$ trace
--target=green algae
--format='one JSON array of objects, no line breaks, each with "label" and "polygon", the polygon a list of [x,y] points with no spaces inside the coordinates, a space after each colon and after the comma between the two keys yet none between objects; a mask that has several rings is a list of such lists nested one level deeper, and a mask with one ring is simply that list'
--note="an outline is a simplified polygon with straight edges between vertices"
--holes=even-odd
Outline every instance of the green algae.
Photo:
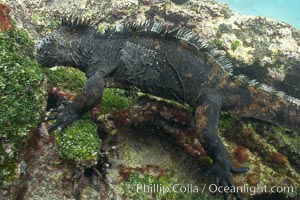
[{"label": "green algae", "polygon": [[235,40],[231,45],[231,50],[234,51],[240,46],[240,41],[239,40]]},{"label": "green algae", "polygon": [[0,183],[7,179],[15,174],[15,169],[20,155],[20,151],[24,144],[30,131],[36,128],[43,111],[43,106],[45,103],[44,75],[38,64],[33,58],[33,54],[34,46],[32,41],[26,32],[17,29],[10,31],[0,32],[0,92],[1,96],[0,107],[0,136],[1,140],[0,153],[1,158],[0,165]]},{"label": "green algae", "polygon": [[220,38],[216,38],[214,41],[214,43],[218,48],[223,49],[224,49],[225,45],[225,44]]},{"label": "green algae", "polygon": [[58,148],[60,154],[63,159],[76,161],[78,163],[95,163],[98,159],[100,151],[101,145],[101,141],[97,134],[97,128],[95,123],[88,119],[83,119],[76,121],[70,126],[66,128],[63,134],[57,133],[56,131],[56,136]]},{"label": "green algae", "polygon": [[58,87],[63,89],[64,91],[69,92],[78,92],[82,91],[86,83],[86,78],[83,72],[74,68],[58,66],[58,67],[51,68],[49,69],[45,68],[44,71],[48,78],[48,84],[53,87]]},{"label": "green algae", "polygon": [[121,89],[113,88],[106,88],[104,91],[101,110],[103,114],[104,114],[112,112],[119,110],[128,108],[132,105],[134,101],[134,97],[128,97],[125,90]]}]

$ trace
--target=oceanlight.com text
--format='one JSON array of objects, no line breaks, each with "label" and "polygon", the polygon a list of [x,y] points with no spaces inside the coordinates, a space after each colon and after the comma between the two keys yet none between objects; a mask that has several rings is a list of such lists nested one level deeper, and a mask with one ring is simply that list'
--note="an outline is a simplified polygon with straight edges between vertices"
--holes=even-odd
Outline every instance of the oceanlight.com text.
[{"label": "oceanlight.com text", "polygon": [[222,192],[231,193],[236,193],[236,192],[249,194],[250,195],[254,195],[260,193],[291,193],[296,192],[296,188],[292,186],[284,185],[286,186],[276,186],[268,187],[264,185],[248,186],[250,185],[245,184],[241,186],[234,187],[224,186],[218,186],[215,184],[204,184],[204,185],[200,187],[196,185],[192,184],[180,185],[182,184],[174,184],[170,186],[166,186],[161,184],[149,184],[151,185],[143,184],[138,184],[135,186],[130,187],[132,188],[127,188],[138,193],[159,193],[165,195],[163,194],[170,193],[202,193],[206,192],[215,193],[224,193]]}]

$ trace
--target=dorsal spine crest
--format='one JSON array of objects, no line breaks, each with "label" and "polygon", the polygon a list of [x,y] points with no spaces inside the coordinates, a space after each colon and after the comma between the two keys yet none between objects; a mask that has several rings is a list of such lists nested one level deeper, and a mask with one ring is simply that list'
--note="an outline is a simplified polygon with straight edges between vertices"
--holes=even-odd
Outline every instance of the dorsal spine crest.
[{"label": "dorsal spine crest", "polygon": [[87,30],[96,30],[99,22],[97,23],[92,23],[91,19],[83,17],[81,17],[74,15],[70,15],[72,16],[66,16],[62,17],[61,22],[61,28],[65,29],[69,31],[76,30],[74,31],[79,31],[79,32]]},{"label": "dorsal spine crest", "polygon": [[[300,100],[290,96],[267,85],[257,82],[257,80],[251,80],[247,77],[243,75],[239,75],[237,76],[233,75],[233,66],[230,60],[220,53],[211,45],[206,42],[190,29],[185,27],[177,27],[170,30],[167,24],[163,22],[155,20],[154,22],[148,21],[144,21],[139,23],[135,22],[129,22],[122,24],[118,26],[110,26],[106,28],[103,37],[109,37],[113,35],[135,34],[156,35],[160,36],[163,38],[173,38],[178,40],[183,41],[192,46],[198,50],[210,56],[225,73],[234,79],[242,82],[258,89],[279,97],[297,106],[300,106]],[[87,29],[91,30],[92,29],[96,31],[98,26],[99,22],[95,23],[91,23],[91,20],[84,18],[80,18],[73,15],[71,17],[62,17],[62,27],[68,30],[75,30],[82,31]]]}]

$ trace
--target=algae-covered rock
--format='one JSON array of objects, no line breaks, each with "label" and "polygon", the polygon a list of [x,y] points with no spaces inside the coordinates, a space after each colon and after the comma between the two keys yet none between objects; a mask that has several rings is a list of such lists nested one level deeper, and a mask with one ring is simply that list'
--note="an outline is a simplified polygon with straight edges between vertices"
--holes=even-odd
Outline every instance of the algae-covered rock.
[{"label": "algae-covered rock", "polygon": [[[71,143],[52,136],[37,136],[39,145],[29,143],[32,148],[26,147],[26,169],[20,163],[19,168],[26,177],[22,177],[23,185],[10,190],[6,188],[3,199],[10,195],[16,199],[20,198],[29,199],[177,199],[213,198],[208,191],[199,194],[157,193],[135,193],[132,189],[139,183],[160,184],[164,187],[178,183],[184,185],[191,183],[201,187],[214,181],[199,174],[211,165],[210,159],[203,154],[191,127],[181,128],[193,120],[190,113],[181,107],[160,106],[148,100],[149,104],[135,103],[128,99],[123,90],[110,90],[105,91],[103,106],[92,112],[92,118],[101,120],[97,122],[99,136],[102,140],[102,149],[98,163],[94,163],[87,169],[77,168],[77,163],[62,159],[59,155],[67,155],[83,148],[80,143],[79,147],[64,153],[57,151],[59,142],[66,144]],[[86,16],[95,21],[102,21],[98,31],[102,33],[107,25],[112,25],[131,20],[138,21],[158,19],[170,24],[190,27],[205,40],[219,48],[227,56],[231,59],[235,67],[234,73],[243,74],[274,87],[296,97],[300,97],[299,49],[300,39],[300,32],[287,24],[262,17],[241,15],[233,11],[224,4],[217,3],[212,0],[171,1],[167,0],[152,1],[118,0],[104,1],[82,0],[60,1],[54,0],[44,1],[4,0],[12,9],[12,15],[16,22],[15,26],[26,30],[36,40],[57,28],[62,15],[76,14]],[[276,186],[291,185],[299,188],[299,157],[299,134],[276,126],[223,113],[219,130],[223,140],[236,166],[250,166],[250,173],[233,176],[237,185],[246,184],[253,186],[260,184],[269,187]],[[44,71],[48,85],[48,96],[47,109],[60,106],[60,100],[72,100],[84,86],[86,80],[83,74],[70,68],[59,68]],[[24,131],[36,126],[40,108],[46,106],[45,102],[35,101],[44,96],[45,90],[29,87],[20,87],[13,82],[12,85],[17,88],[8,92],[15,97],[3,98],[6,102],[12,112],[13,119],[27,120]],[[6,68],[5,77],[12,77],[16,74],[16,79],[5,79],[5,81],[16,81],[23,72],[17,60],[32,58],[30,51],[19,48],[28,43],[33,46],[13,31],[2,36],[9,43],[1,55],[11,51],[10,47],[18,48],[12,51],[22,56],[12,56],[10,62],[15,68]],[[2,146],[0,151],[5,163],[3,172],[5,178],[14,174],[16,168],[14,154],[16,144],[23,144],[14,140],[14,135],[20,136],[13,130],[12,134],[1,135]],[[299,192],[276,194],[258,194],[251,199],[264,198],[297,198]],[[75,139],[77,131],[83,134],[81,139],[86,139],[85,129],[91,121],[78,126],[70,127],[72,139]],[[96,155],[89,154],[99,147],[99,139],[93,134],[91,141],[94,150],[86,151],[81,155]],[[37,81],[35,86],[42,86],[43,79],[29,77],[20,81]],[[18,126],[6,124],[4,128],[15,130]],[[16,46],[14,41],[6,38],[14,38],[14,33],[19,39]],[[38,103],[27,104],[27,97]],[[17,103],[16,97],[21,98],[22,104]],[[243,194],[247,197],[251,197],[250,192]],[[21,118],[24,114],[33,118]],[[10,74],[11,69],[20,71]],[[0,90],[4,86],[0,79]],[[23,141],[27,136],[21,133]],[[36,62],[32,61],[32,66],[36,66]],[[91,132],[95,133],[94,124]],[[29,73],[35,77],[36,72]],[[181,131],[174,135],[176,129]],[[18,94],[13,91],[23,91]],[[7,120],[1,116],[0,120]],[[219,195],[214,199],[221,199]],[[71,158],[76,160],[76,156]]]},{"label": "algae-covered rock", "polygon": [[37,40],[40,34],[44,35],[48,32],[56,29],[59,23],[61,16],[66,15],[74,14],[90,18],[94,21],[101,21],[101,26],[114,25],[126,21],[138,21],[158,19],[173,25],[185,26],[192,29],[196,32],[205,40],[217,46],[221,43],[221,48],[228,57],[230,57],[236,69],[235,74],[244,74],[251,78],[267,84],[284,91],[293,96],[299,97],[300,80],[299,69],[300,47],[300,31],[285,23],[276,21],[265,17],[259,17],[243,15],[233,11],[225,4],[211,0],[199,1],[201,0],[178,1],[162,0],[153,2],[151,1],[133,1],[129,0],[95,1],[85,0],[77,1],[73,0],[69,1],[46,1],[4,0],[12,9],[11,13],[17,21],[17,26],[24,28]]},{"label": "algae-covered rock", "polygon": [[88,120],[78,120],[72,124],[72,126],[66,128],[64,134],[56,133],[57,146],[61,155],[63,159],[70,160],[74,161],[80,164],[88,166],[93,165],[97,162],[99,154],[100,154],[101,142],[98,137],[97,132],[97,127],[92,121]]},{"label": "algae-covered rock", "polygon": [[26,32],[16,29],[18,30],[13,30],[0,32],[0,95],[1,93],[0,102],[0,139],[1,143],[0,150],[0,184],[11,178],[19,176],[18,171],[18,165],[21,161],[20,152],[31,130],[36,129],[45,105],[45,91],[44,76],[39,66],[33,57],[33,43]]},{"label": "algae-covered rock", "polygon": [[[110,183],[111,190],[115,192],[115,199],[148,199],[146,200],[155,199],[189,199],[193,200],[204,199],[220,199],[221,196],[214,197],[208,193],[205,184],[208,180],[205,176],[201,175],[205,169],[205,161],[199,162],[200,158],[189,155],[185,152],[183,148],[174,143],[174,138],[167,134],[165,136],[162,130],[153,124],[152,125],[145,116],[144,120],[148,121],[146,128],[144,123],[137,122],[133,127],[129,129],[123,124],[126,131],[119,130],[114,135],[110,135],[106,145],[115,145],[117,149],[107,155],[111,165],[107,170],[107,176]],[[119,120],[124,120],[121,116],[116,122]],[[138,113],[134,112],[131,114],[135,115]],[[108,148],[108,146],[103,147]]]},{"label": "algae-covered rock", "polygon": [[82,90],[86,83],[86,78],[83,72],[73,68],[68,68],[59,66],[49,69],[44,69],[44,71],[47,77],[49,87],[53,87],[60,88],[69,93],[74,93],[78,92]]}]

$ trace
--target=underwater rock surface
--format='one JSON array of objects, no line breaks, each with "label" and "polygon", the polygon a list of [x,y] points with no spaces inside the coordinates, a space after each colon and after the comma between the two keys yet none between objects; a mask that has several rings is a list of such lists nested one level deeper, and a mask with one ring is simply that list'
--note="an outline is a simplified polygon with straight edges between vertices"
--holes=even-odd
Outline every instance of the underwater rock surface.
[{"label": "underwater rock surface", "polygon": [[[200,187],[212,181],[200,174],[210,165],[210,161],[205,155],[200,145],[194,140],[190,112],[184,108],[150,99],[132,104],[119,100],[125,96],[119,95],[110,96],[109,102],[121,102],[127,106],[109,104],[105,115],[100,115],[98,124],[100,136],[105,157],[96,165],[86,169],[74,162],[63,160],[59,155],[54,137],[46,135],[43,125],[38,132],[32,132],[24,149],[25,160],[18,166],[26,166],[23,172],[9,184],[0,186],[0,199],[144,199],[152,199],[151,194],[137,193],[131,190],[138,183],[152,184],[157,183],[167,186],[175,183],[196,185]],[[44,1],[6,0],[4,1],[11,9],[11,16],[16,22],[16,27],[27,31],[36,40],[56,28],[60,17],[66,14],[84,15],[96,21],[102,21],[99,31],[103,30],[105,26],[112,25],[131,20],[138,21],[158,19],[170,24],[189,27],[229,57],[235,66],[235,73],[241,73],[260,82],[265,83],[300,99],[300,32],[287,24],[262,17],[256,17],[241,15],[229,9],[226,5],[210,0],[169,1],[165,0],[126,0],[96,1],[92,0],[66,1],[50,0]],[[246,119],[223,113],[221,119],[220,134],[233,158],[235,166],[249,166],[252,170],[246,174],[234,176],[237,184],[245,183],[254,186],[258,184],[270,186],[277,185],[300,185],[300,134],[255,120]],[[75,87],[66,88],[55,77],[48,74],[51,86],[56,83],[69,92],[59,93],[64,96],[75,91],[84,80],[75,72],[68,70],[72,75],[67,83],[74,83]],[[155,194],[157,199],[198,199],[220,199],[222,196],[212,196],[207,192],[199,195],[165,194]],[[292,199],[296,197],[297,193],[292,194],[279,194],[282,199],[287,195]],[[3,146],[5,152],[9,151],[10,146]],[[261,198],[259,194],[251,199]],[[63,71],[59,77],[65,75]]]}]

